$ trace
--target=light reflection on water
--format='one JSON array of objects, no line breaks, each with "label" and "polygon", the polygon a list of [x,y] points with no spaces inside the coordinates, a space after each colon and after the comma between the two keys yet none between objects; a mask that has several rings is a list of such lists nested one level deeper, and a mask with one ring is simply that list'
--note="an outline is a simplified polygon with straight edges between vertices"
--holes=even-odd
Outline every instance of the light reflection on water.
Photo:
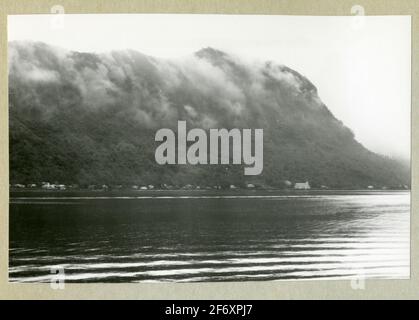
[{"label": "light reflection on water", "polygon": [[10,207],[10,250],[9,281],[50,282],[50,267],[64,266],[67,282],[127,282],[150,281],[234,281],[326,278],[333,279],[361,276],[376,278],[409,278],[410,192],[385,192],[373,193],[351,192],[335,194],[296,194],[286,195],[263,191],[250,194],[208,194],[204,193],[176,194],[153,193],[118,196],[71,194],[57,197],[54,193],[12,195]]}]

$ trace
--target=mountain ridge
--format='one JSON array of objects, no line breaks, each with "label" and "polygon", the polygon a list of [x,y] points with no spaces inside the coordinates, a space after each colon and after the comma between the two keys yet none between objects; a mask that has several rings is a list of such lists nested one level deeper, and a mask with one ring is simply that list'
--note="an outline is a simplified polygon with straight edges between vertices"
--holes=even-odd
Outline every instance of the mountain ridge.
[{"label": "mountain ridge", "polygon": [[[182,60],[157,59],[132,50],[103,53],[82,53],[57,48],[37,42],[11,42],[9,46],[10,169],[11,183],[27,183],[42,181],[59,181],[65,183],[92,184],[147,184],[244,185],[249,182],[281,188],[285,181],[310,181],[315,186],[323,185],[335,188],[364,188],[369,185],[386,186],[410,185],[409,168],[393,160],[373,153],[356,141],[351,130],[335,117],[319,97],[315,85],[301,74],[285,66],[270,62],[250,64],[214,48],[205,48]],[[261,176],[243,177],[241,166],[160,166],[155,163],[154,151],[158,144],[154,140],[155,131],[162,127],[175,128],[178,120],[186,120],[189,128],[264,128],[264,170]]]}]

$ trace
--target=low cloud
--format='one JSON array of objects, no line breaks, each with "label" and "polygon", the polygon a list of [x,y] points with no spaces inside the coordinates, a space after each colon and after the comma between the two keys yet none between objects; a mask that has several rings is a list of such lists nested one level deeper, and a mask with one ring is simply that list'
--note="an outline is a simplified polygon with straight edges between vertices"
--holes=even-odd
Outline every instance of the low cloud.
[{"label": "low cloud", "polygon": [[[93,111],[105,108],[117,110],[118,114],[125,114],[138,123],[147,127],[169,126],[183,115],[193,123],[207,128],[227,124],[242,127],[248,127],[248,122],[264,121],[262,115],[267,107],[278,113],[284,102],[282,89],[287,88],[287,95],[291,97],[301,95],[302,78],[289,71],[268,63],[242,61],[238,58],[212,49],[205,49],[201,52],[182,59],[167,60],[153,58],[134,51],[118,51],[102,54],[80,53],[67,51],[40,43],[25,42],[17,43],[9,43],[9,71],[12,89],[20,90],[22,81],[29,81],[39,86],[54,85],[58,88],[69,88],[80,95],[80,105]],[[60,104],[71,102],[69,98],[38,106],[41,112],[51,113],[62,107]],[[36,101],[38,97],[35,89],[20,92],[27,101]],[[314,94],[306,100],[317,101],[318,97]]]}]

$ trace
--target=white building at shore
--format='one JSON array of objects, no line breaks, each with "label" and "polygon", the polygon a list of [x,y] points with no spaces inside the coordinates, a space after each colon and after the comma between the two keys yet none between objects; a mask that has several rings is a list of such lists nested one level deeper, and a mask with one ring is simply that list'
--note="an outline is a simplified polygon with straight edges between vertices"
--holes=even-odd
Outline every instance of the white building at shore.
[{"label": "white building at shore", "polygon": [[311,188],[308,181],[307,181],[303,183],[295,183],[294,188],[294,189],[301,190],[307,190]]}]

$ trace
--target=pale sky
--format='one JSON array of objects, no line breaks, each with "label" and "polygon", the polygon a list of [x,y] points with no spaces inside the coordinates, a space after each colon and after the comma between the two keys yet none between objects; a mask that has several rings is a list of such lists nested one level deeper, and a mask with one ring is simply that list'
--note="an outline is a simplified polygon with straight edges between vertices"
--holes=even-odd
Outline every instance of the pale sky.
[{"label": "pale sky", "polygon": [[331,17],[236,15],[126,14],[116,15],[21,15],[8,17],[8,40],[25,40],[40,41],[71,50],[90,52],[103,52],[122,49],[133,49],[156,57],[175,58],[186,56],[204,47],[211,47],[242,56],[247,59],[262,61],[269,60],[286,65],[304,75],[318,88],[319,96],[335,116],[352,129],[357,140],[372,151],[387,155],[406,158],[410,158],[411,54],[411,16]]}]

